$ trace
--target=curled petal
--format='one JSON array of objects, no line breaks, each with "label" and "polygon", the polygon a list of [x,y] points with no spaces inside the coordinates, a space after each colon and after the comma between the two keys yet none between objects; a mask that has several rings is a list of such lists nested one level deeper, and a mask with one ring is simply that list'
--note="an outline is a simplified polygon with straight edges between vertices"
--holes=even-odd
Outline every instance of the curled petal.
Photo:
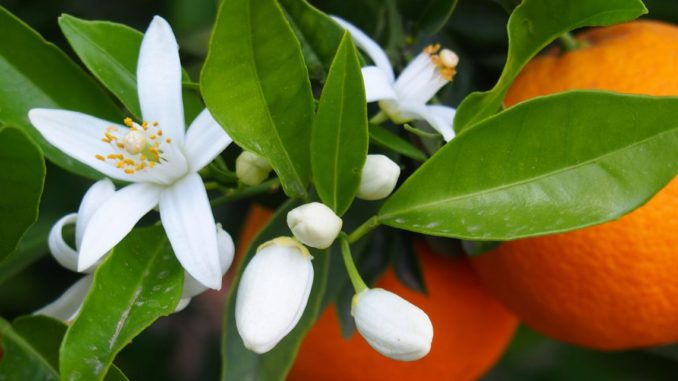
[{"label": "curled petal", "polygon": [[65,241],[62,234],[63,228],[66,224],[75,224],[79,216],[75,213],[72,213],[65,216],[58,220],[51,229],[48,238],[48,246],[53,256],[60,265],[72,271],[77,271],[78,254],[77,251],[70,247]]},{"label": "curled petal", "polygon": [[108,179],[103,179],[93,184],[84,195],[79,208],[77,216],[78,216],[76,224],[76,248],[80,247],[86,226],[92,216],[100,206],[114,195],[115,191],[115,185]]},{"label": "curled petal", "polygon": [[389,81],[387,75],[379,68],[375,66],[369,66],[361,69],[362,74],[365,87],[366,98],[367,102],[372,102],[385,99],[396,99],[397,97],[392,82]]},{"label": "curled petal", "polygon": [[137,67],[137,75],[139,99],[143,116],[147,122],[158,122],[163,131],[179,145],[183,146],[185,130],[181,82],[181,67],[178,50],[178,45],[170,25],[161,17],[155,16],[146,31],[141,45]]},{"label": "curled petal", "polygon": [[74,320],[78,313],[87,294],[91,288],[93,280],[93,275],[87,275],[80,279],[62,294],[58,299],[44,307],[34,312],[35,315],[45,315],[66,322]]},{"label": "curled petal", "polygon": [[368,55],[377,67],[381,69],[386,76],[389,82],[393,83],[395,79],[392,66],[385,52],[378,44],[359,29],[350,23],[336,16],[331,16],[336,22],[350,33],[356,45]]},{"label": "curled petal", "polygon": [[453,127],[453,123],[456,110],[450,107],[439,105],[426,105],[417,103],[403,102],[399,106],[403,112],[416,116],[416,119],[421,119],[426,121],[439,133],[443,136],[443,139],[447,142],[454,138],[455,134]]}]

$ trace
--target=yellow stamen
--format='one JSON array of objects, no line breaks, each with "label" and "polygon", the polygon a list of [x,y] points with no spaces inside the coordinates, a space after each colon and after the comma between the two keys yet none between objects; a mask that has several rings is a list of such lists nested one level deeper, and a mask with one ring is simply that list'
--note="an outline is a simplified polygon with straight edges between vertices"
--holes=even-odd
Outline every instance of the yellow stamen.
[{"label": "yellow stamen", "polygon": [[169,143],[173,142],[172,141],[172,139],[170,138],[166,138],[166,142]]},{"label": "yellow stamen", "polygon": [[151,124],[155,127],[156,127],[160,124],[156,121],[155,121]]},{"label": "yellow stamen", "polygon": [[131,118],[128,117],[123,120],[123,121],[125,125],[131,128],[133,128],[133,122]]},{"label": "yellow stamen", "polygon": [[116,168],[120,168],[124,167],[124,163],[125,165],[124,161],[120,161],[116,163]]},{"label": "yellow stamen", "polygon": [[95,155],[95,156],[98,160],[105,161],[105,157],[99,154]]},{"label": "yellow stamen", "polygon": [[123,171],[127,174],[132,174],[136,172],[132,169],[128,169],[130,168],[126,169]]},{"label": "yellow stamen", "polygon": [[150,161],[152,162],[149,162],[149,167],[152,168],[154,167],[156,163],[154,161]]}]

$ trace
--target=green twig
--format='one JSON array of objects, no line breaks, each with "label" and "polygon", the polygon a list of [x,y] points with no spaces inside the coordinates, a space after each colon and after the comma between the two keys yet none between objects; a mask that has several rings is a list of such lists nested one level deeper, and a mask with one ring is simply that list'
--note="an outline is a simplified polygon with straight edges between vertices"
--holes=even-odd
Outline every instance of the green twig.
[{"label": "green twig", "polygon": [[372,230],[380,225],[380,220],[379,222],[378,216],[373,216],[367,220],[357,228],[353,232],[349,234],[347,238],[349,243],[351,244],[356,242],[366,234]]},{"label": "green twig", "polygon": [[279,188],[280,184],[279,179],[275,178],[255,186],[243,188],[229,189],[225,190],[222,196],[214,198],[211,202],[212,207],[217,206],[230,202],[254,196],[264,193],[271,192]]},{"label": "green twig", "polygon": [[343,231],[340,235],[340,244],[345,267],[356,294],[360,293],[368,288],[367,286],[361,277],[354,262],[351,254],[349,240],[347,235]]}]

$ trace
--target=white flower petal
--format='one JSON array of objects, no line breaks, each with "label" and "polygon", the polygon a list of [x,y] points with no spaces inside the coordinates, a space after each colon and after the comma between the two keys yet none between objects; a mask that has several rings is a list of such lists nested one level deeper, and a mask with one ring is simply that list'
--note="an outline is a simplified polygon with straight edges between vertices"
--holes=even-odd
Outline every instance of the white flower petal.
[{"label": "white flower petal", "polygon": [[87,275],[79,280],[63,293],[58,299],[44,307],[34,312],[34,315],[44,315],[66,322],[74,320],[78,313],[87,294],[91,288],[93,279],[93,275]]},{"label": "white flower petal", "polygon": [[366,98],[367,102],[372,102],[385,99],[396,99],[397,97],[392,82],[389,81],[383,70],[375,66],[368,66],[361,69],[365,87]]},{"label": "white flower petal", "polygon": [[29,120],[49,143],[73,158],[87,165],[109,177],[123,181],[135,182],[141,177],[137,174],[127,174],[120,169],[96,158],[96,155],[106,156],[110,154],[118,154],[111,145],[101,141],[107,128],[113,126],[124,132],[128,131],[126,127],[100,119],[78,112],[50,109],[31,109],[29,113]]},{"label": "white flower petal", "polygon": [[75,213],[71,213],[58,220],[51,229],[48,238],[48,247],[53,256],[59,264],[68,269],[75,272],[77,271],[78,253],[65,242],[62,235],[64,225],[77,223],[78,215]]},{"label": "white flower petal", "polygon": [[195,173],[188,175],[163,191],[160,197],[160,214],[163,226],[177,258],[187,272],[206,287],[217,289],[221,288],[222,275],[220,271],[219,255],[217,245],[217,237],[214,220],[204,185],[199,175]]},{"label": "white flower petal", "polygon": [[207,109],[204,109],[196,118],[192,123],[186,134],[185,151],[190,167],[190,171],[197,172],[208,164],[226,148],[232,141],[230,137],[220,125],[216,122]]},{"label": "white flower petal", "polygon": [[189,304],[191,300],[191,298],[181,298],[176,307],[174,313],[179,312],[186,308]]},{"label": "white flower petal", "polygon": [[261,354],[269,351],[295,327],[301,317],[306,306],[313,282],[313,269],[310,253],[300,244],[289,237],[281,237],[261,246],[259,250],[247,265],[242,275],[237,292],[235,317],[237,328],[246,348]]},{"label": "white flower petal", "polygon": [[391,292],[378,288],[364,291],[354,297],[353,307],[351,312],[355,319],[357,329],[370,345],[381,354],[390,358],[403,361],[413,361],[424,357],[430,350],[433,334],[432,324],[425,312],[401,297]]},{"label": "white flower petal", "polygon": [[107,253],[128,234],[142,217],[157,205],[163,188],[149,183],[136,183],[127,186],[114,193],[110,198],[99,207],[91,217],[85,228],[80,249],[78,267],[79,271],[91,266]]},{"label": "white flower petal", "polygon": [[403,102],[399,106],[403,112],[415,115],[420,119],[425,120],[439,133],[443,136],[443,139],[447,142],[454,138],[455,134],[453,127],[453,123],[456,110],[450,107],[438,105],[426,105],[417,103]]},{"label": "white flower petal", "polygon": [[76,248],[79,248],[84,234],[85,228],[92,216],[100,206],[114,195],[115,191],[115,185],[108,179],[103,179],[93,184],[84,195],[77,214],[76,229]]},{"label": "white flower petal", "polygon": [[182,74],[177,42],[170,26],[162,17],[155,16],[144,35],[139,54],[137,69],[137,75],[139,99],[143,117],[149,123],[158,122],[161,129],[178,144],[183,146],[184,133],[184,117],[182,96],[181,79]]},{"label": "white flower petal", "polygon": [[[222,276],[227,272],[233,261],[235,250],[234,242],[229,234],[221,228],[221,224],[217,224],[217,244],[219,256],[220,269]],[[196,296],[208,289],[205,286],[196,280],[190,274],[186,273],[184,275],[184,286],[182,296],[182,298],[191,298]]]},{"label": "white flower petal", "polygon": [[389,59],[383,49],[373,40],[358,28],[346,21],[336,16],[331,16],[336,22],[350,33],[357,47],[361,48],[371,59],[376,66],[382,70],[389,82],[393,83],[395,80],[394,72]]}]

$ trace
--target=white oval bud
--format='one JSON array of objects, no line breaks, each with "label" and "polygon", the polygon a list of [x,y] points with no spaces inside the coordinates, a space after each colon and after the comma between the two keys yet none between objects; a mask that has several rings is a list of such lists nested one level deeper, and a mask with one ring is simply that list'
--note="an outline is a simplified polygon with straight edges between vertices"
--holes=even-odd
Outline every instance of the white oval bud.
[{"label": "white oval bud", "polygon": [[236,160],[236,174],[239,180],[244,184],[252,186],[257,185],[264,181],[268,176],[272,168],[266,159],[252,152],[247,151],[243,151]]},{"label": "white oval bud", "polygon": [[430,350],[433,334],[432,324],[426,313],[416,306],[397,295],[383,289],[376,288],[366,290],[354,296],[352,309],[351,313],[354,317],[358,331],[375,350],[387,357],[402,361],[413,361],[424,357]]},{"label": "white oval bud", "polygon": [[261,245],[243,272],[237,293],[235,315],[237,328],[246,348],[261,354],[269,351],[295,327],[301,317],[306,306],[313,282],[313,267],[311,263],[312,258],[307,249],[297,241],[289,237],[280,237]]},{"label": "white oval bud", "polygon": [[378,154],[368,155],[361,174],[361,181],[356,196],[361,199],[368,200],[378,200],[386,197],[392,192],[395,187],[400,174],[400,167],[394,162],[386,156]]},{"label": "white oval bud", "polygon": [[287,213],[287,222],[288,226],[296,238],[306,245],[312,247],[320,249],[324,249],[330,246],[336,238],[341,230],[343,222],[330,208],[323,204],[318,202],[312,202],[300,206]]}]

